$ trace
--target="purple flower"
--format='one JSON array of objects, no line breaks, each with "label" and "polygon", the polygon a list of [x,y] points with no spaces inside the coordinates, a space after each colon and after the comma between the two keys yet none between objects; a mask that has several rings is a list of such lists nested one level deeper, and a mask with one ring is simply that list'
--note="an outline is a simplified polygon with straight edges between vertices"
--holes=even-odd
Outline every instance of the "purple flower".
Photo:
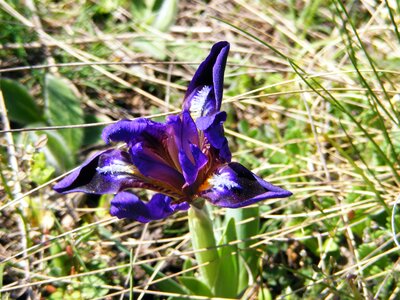
[{"label": "purple flower", "polygon": [[[223,78],[229,47],[228,42],[219,42],[213,46],[209,55],[201,64],[190,83],[184,99],[183,110],[179,115],[169,116],[164,124],[141,118],[133,120],[122,120],[105,128],[101,134],[106,143],[117,142],[127,143],[124,149],[110,149],[97,153],[86,161],[75,171],[53,187],[59,193],[81,192],[96,194],[116,194],[111,203],[111,214],[120,218],[129,218],[143,223],[164,218],[179,210],[187,210],[196,198],[203,198],[220,207],[236,208],[249,205],[265,199],[287,197],[292,193],[269,183],[263,180],[238,163],[232,162],[227,140],[224,134],[223,124],[227,116],[225,112],[220,112],[223,89]],[[148,202],[144,202],[128,190],[133,188],[143,188],[157,192]]]}]

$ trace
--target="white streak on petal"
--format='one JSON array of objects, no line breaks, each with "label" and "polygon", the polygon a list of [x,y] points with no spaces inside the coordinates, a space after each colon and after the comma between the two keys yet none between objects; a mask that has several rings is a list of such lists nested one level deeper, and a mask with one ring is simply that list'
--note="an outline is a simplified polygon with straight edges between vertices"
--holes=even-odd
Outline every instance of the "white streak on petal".
[{"label": "white streak on petal", "polygon": [[229,190],[236,187],[240,187],[240,185],[236,182],[232,180],[231,181],[230,174],[228,173],[223,173],[219,174],[214,174],[209,180],[208,178],[208,183],[212,186],[217,189],[221,189],[221,190],[225,189],[229,189]]},{"label": "white streak on petal", "polygon": [[191,100],[190,105],[190,112],[192,116],[192,117],[196,118],[201,116],[205,108],[206,101],[209,94],[212,88],[211,86],[202,86],[204,87],[199,90],[198,90]]},{"label": "white streak on petal", "polygon": [[112,164],[105,166],[96,168],[96,171],[101,174],[114,174],[116,173],[123,177],[127,175],[133,175],[134,171],[132,167],[124,162],[119,160],[114,160]]}]

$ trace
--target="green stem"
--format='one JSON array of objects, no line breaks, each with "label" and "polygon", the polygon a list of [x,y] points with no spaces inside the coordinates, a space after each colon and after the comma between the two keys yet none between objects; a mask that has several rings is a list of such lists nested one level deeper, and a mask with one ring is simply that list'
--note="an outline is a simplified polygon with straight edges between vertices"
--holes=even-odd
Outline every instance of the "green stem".
[{"label": "green stem", "polygon": [[192,243],[196,259],[200,267],[199,268],[200,273],[204,281],[213,292],[215,291],[216,278],[218,274],[219,262],[219,257],[216,245],[212,222],[204,205],[202,209],[192,206],[191,207],[188,214],[189,222],[189,227],[192,239]]}]

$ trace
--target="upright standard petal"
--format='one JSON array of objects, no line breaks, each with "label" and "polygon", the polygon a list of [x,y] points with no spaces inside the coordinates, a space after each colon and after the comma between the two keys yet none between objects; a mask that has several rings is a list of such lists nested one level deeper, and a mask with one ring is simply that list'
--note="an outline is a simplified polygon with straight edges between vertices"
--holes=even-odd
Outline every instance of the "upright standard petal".
[{"label": "upright standard petal", "polygon": [[183,109],[190,112],[194,118],[205,116],[212,115],[220,110],[222,100],[223,90],[224,73],[228,54],[230,46],[228,42],[223,41],[214,44],[207,58],[201,63],[189,85],[184,99]]},{"label": "upright standard petal", "polygon": [[227,113],[223,111],[215,114],[211,116],[206,116],[198,118],[196,122],[198,129],[204,132],[204,136],[206,137],[208,141],[214,149],[218,150],[218,156],[221,162],[231,162],[231,153],[229,149],[228,142],[224,134],[224,130],[223,125],[227,117]]},{"label": "upright standard petal", "polygon": [[200,188],[200,196],[208,200],[213,204],[222,207],[235,208],[247,206],[266,199],[275,198],[281,198],[290,196],[293,193],[273,185],[261,179],[239,163],[232,162],[217,169],[211,177]]},{"label": "upright standard petal", "polygon": [[115,193],[127,187],[135,187],[141,184],[135,176],[135,173],[129,154],[123,151],[111,149],[96,154],[84,162],[78,169],[74,171],[54,186],[54,190],[60,193],[82,192],[96,194],[100,194]]},{"label": "upright standard petal", "polygon": [[172,199],[169,197],[162,194],[155,194],[148,203],[142,202],[135,194],[128,192],[119,192],[111,202],[111,207],[110,211],[111,215],[115,216],[121,219],[126,218],[138,221],[144,223],[165,218],[180,210],[187,210],[190,206],[185,202],[177,204],[172,204]]},{"label": "upright standard petal", "polygon": [[168,147],[171,153],[172,152],[178,153],[178,168],[181,170],[187,184],[192,184],[196,179],[201,168],[205,166],[208,160],[206,155],[199,149],[199,138],[197,128],[189,112],[183,110],[181,116],[170,116],[167,122],[169,134],[168,141]]}]

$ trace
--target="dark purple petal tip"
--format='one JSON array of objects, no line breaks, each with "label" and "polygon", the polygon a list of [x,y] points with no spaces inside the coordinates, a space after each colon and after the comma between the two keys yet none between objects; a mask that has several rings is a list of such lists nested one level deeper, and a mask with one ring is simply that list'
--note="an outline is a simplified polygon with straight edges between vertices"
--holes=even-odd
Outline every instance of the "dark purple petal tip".
[{"label": "dark purple petal tip", "polygon": [[125,151],[111,149],[105,151],[99,152],[88,159],[78,168],[59,182],[53,187],[57,192],[62,193],[83,192],[93,194],[102,194],[115,193],[123,189],[128,186],[133,187],[137,184],[137,179],[133,176],[132,164],[129,155]]},{"label": "dark purple petal tip", "polygon": [[186,92],[183,107],[183,109],[190,112],[196,118],[200,116],[205,116],[214,114],[220,110],[221,106],[223,91],[224,73],[230,46],[228,42],[222,41],[214,44],[207,58],[201,63],[191,81]]},{"label": "dark purple petal tip", "polygon": [[207,199],[213,204],[221,207],[236,208],[247,206],[263,200],[274,198],[282,198],[291,196],[292,193],[284,189],[283,189],[261,179],[239,163],[230,163],[219,168],[208,180],[208,184],[201,193],[201,196]]},{"label": "dark purple petal tip", "polygon": [[175,212],[181,210],[186,210],[190,207],[186,202],[178,204],[171,204],[171,198],[162,194],[155,194],[149,202],[143,202],[135,195],[129,192],[119,192],[111,202],[110,214],[121,219],[125,218],[138,221],[144,223],[151,222],[149,221],[163,219],[171,215]]}]

